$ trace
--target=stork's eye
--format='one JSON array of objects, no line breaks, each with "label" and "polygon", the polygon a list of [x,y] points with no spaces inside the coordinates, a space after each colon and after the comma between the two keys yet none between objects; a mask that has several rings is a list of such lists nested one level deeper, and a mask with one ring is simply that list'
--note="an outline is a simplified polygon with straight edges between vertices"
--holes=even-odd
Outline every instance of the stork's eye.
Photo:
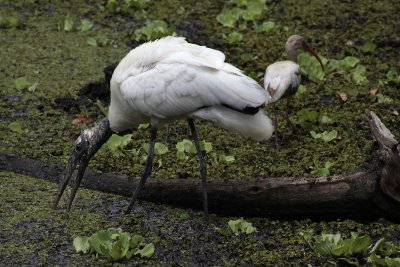
[{"label": "stork's eye", "polygon": [[75,148],[76,152],[81,152],[83,147],[82,144],[83,143],[80,143],[76,144]]}]

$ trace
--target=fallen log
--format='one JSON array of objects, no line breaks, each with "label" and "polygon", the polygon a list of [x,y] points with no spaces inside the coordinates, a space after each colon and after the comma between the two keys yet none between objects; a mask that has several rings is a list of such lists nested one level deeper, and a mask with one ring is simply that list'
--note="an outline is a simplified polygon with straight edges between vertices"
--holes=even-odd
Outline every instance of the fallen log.
[{"label": "fallen log", "polygon": [[[376,148],[371,154],[368,160],[356,169],[348,174],[323,177],[263,177],[244,180],[208,180],[208,187],[209,211],[220,214],[242,216],[270,216],[290,218],[299,217],[326,218],[368,218],[372,219],[382,217],[396,221],[400,221],[400,146],[391,133],[372,111],[366,110],[368,121],[373,135],[377,142]],[[149,178],[139,197],[140,199],[183,207],[202,209],[200,179],[163,179]],[[64,166],[59,164],[50,164],[31,159],[22,159],[12,155],[0,154],[0,170],[12,171],[56,182],[61,175]],[[130,196],[139,181],[140,177],[131,177],[124,175],[94,172],[88,168],[81,186],[87,188],[126,196]]]}]

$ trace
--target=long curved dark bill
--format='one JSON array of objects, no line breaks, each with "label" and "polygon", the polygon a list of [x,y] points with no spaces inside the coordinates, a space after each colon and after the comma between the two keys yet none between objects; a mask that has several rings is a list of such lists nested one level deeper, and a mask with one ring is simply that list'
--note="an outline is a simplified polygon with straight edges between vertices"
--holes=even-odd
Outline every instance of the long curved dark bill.
[{"label": "long curved dark bill", "polygon": [[312,48],[305,40],[303,43],[302,41],[302,46],[304,50],[305,51],[309,53],[316,58],[319,62],[323,71],[324,71],[324,68],[323,64],[321,60],[317,54]]},{"label": "long curved dark bill", "polygon": [[66,188],[74,173],[75,170],[79,165],[76,175],[75,183],[72,190],[68,204],[67,209],[69,211],[78,189],[82,180],[84,173],[89,161],[86,157],[78,157],[73,153],[70,158],[68,163],[63,173],[62,178],[59,185],[59,189],[56,197],[53,204],[53,208],[56,208]]}]

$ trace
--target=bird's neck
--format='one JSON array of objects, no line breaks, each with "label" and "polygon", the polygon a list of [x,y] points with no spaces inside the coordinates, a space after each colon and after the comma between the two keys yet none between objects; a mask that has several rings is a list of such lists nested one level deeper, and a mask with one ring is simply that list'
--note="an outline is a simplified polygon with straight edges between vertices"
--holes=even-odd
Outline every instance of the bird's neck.
[{"label": "bird's neck", "polygon": [[288,58],[289,60],[294,62],[297,63],[297,58],[298,54],[296,50],[294,49],[290,49],[286,51],[287,53]]}]

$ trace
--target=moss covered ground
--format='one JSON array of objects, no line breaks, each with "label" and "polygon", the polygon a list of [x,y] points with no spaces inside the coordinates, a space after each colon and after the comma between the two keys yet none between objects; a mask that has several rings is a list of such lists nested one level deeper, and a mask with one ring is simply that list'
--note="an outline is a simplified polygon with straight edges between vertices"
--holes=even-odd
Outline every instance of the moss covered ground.
[{"label": "moss covered ground", "polygon": [[[312,128],[318,132],[337,130],[340,138],[328,143],[313,139],[307,130],[294,135],[284,122],[280,121],[282,137],[280,150],[274,150],[272,144],[259,144],[203,122],[198,124],[199,138],[212,142],[215,153],[236,156],[233,165],[211,164],[212,158],[208,157],[210,179],[240,179],[256,176],[308,176],[314,168],[323,166],[326,161],[334,162],[331,174],[340,174],[352,170],[364,161],[371,148],[372,140],[364,114],[365,107],[374,110],[399,140],[400,135],[399,110],[400,103],[399,84],[388,81],[387,73],[392,69],[399,73],[399,47],[391,42],[400,36],[397,17],[400,10],[397,1],[267,1],[265,10],[255,22],[274,21],[278,27],[272,32],[256,32],[252,21],[240,30],[222,26],[215,18],[221,11],[233,7],[226,1],[151,1],[144,9],[136,7],[126,11],[110,11],[102,1],[4,1],[0,1],[0,46],[1,50],[0,73],[0,152],[38,159],[47,162],[67,162],[72,142],[81,130],[97,122],[103,115],[93,99],[85,99],[79,95],[80,88],[89,82],[102,80],[105,67],[120,60],[129,50],[141,42],[134,39],[134,31],[143,26],[146,20],[163,20],[189,41],[215,48],[225,53],[227,61],[242,69],[255,79],[260,79],[267,65],[285,57],[283,47],[288,35],[301,33],[323,57],[340,60],[348,56],[357,57],[366,69],[367,82],[359,84],[345,74],[327,75],[325,80],[315,83],[303,78],[306,91],[295,98],[292,104],[294,117],[301,110],[315,111],[333,118],[334,124],[315,123]],[[88,235],[100,228],[119,226],[128,231],[141,233],[151,242],[156,243],[156,255],[146,265],[267,265],[306,265],[321,266],[327,259],[320,260],[295,233],[302,228],[310,227],[320,231],[343,231],[360,230],[376,238],[384,234],[396,240],[398,224],[362,223],[350,221],[314,222],[308,221],[279,221],[257,218],[250,219],[260,231],[247,237],[227,238],[215,233],[213,226],[226,225],[229,218],[214,216],[209,225],[203,225],[200,212],[188,211],[191,219],[183,221],[177,219],[182,210],[142,202],[133,215],[123,216],[121,211],[126,205],[126,200],[115,196],[82,190],[77,194],[81,199],[70,214],[49,209],[49,204],[55,192],[55,185],[11,173],[2,172],[0,187],[1,237],[5,245],[0,247],[0,257],[4,265],[54,265],[104,265],[93,258],[73,253],[71,244],[73,236],[80,234]],[[167,131],[161,131],[160,140],[169,147],[169,152],[162,156],[163,165],[154,171],[153,176],[169,178],[198,176],[198,162],[195,156],[183,162],[176,158],[175,143],[186,137],[187,128],[182,121],[172,126],[172,133],[168,140],[163,139]],[[101,171],[138,175],[144,166],[141,160],[130,155],[117,156],[103,148],[91,162],[91,167]],[[95,23],[89,31],[63,31],[66,16],[70,17],[78,26],[85,17]],[[139,148],[148,141],[149,135],[146,130],[136,130],[128,149]],[[15,89],[14,80],[24,75],[31,84],[38,82],[35,92]],[[233,31],[239,31],[244,35],[241,41],[231,44],[225,37]],[[378,45],[374,51],[366,52],[358,48],[368,42]],[[11,16],[19,19],[19,26],[10,26],[2,19]],[[70,122],[76,117],[86,117],[90,120],[84,125],[75,125]],[[369,92],[373,89],[392,101],[381,101]],[[8,126],[13,122],[19,122],[23,131],[12,131]],[[88,37],[103,41],[96,46],[88,45]],[[348,101],[342,101],[338,95],[342,92],[348,93]],[[278,105],[281,110],[285,107],[283,103]],[[244,54],[253,56],[250,61]]]}]

